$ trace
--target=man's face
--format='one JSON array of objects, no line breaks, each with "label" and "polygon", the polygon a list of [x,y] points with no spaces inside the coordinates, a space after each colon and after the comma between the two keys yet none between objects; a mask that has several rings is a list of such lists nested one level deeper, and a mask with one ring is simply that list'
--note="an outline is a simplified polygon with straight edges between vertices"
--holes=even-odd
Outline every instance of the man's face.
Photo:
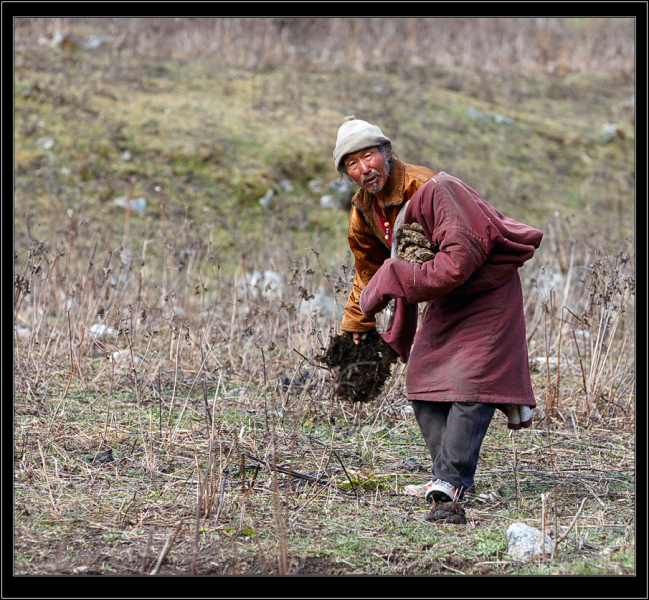
[{"label": "man's face", "polygon": [[347,155],[344,160],[345,169],[347,173],[358,186],[371,193],[376,193],[381,191],[387,182],[389,176],[390,168],[389,161],[391,152],[387,150],[385,159],[379,147],[372,147]]}]

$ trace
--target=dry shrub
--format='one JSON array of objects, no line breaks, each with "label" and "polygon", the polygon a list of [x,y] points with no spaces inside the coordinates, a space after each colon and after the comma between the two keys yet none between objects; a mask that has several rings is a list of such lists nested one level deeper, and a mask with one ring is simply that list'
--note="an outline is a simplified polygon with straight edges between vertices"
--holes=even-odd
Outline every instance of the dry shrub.
[{"label": "dry shrub", "polygon": [[56,31],[65,33],[76,27],[110,38],[111,51],[152,59],[218,59],[221,64],[270,67],[289,66],[302,70],[327,69],[349,66],[360,70],[372,65],[458,67],[487,72],[554,73],[601,71],[632,74],[634,70],[634,18],[444,18],[125,18],[19,18],[14,22],[17,48],[36,43],[39,37],[50,36]]}]

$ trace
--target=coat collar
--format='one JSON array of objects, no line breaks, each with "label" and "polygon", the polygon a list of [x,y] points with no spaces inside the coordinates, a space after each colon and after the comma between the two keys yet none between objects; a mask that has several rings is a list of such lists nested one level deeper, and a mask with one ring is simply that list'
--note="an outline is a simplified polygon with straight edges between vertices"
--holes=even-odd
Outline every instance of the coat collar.
[{"label": "coat collar", "polygon": [[[404,189],[406,170],[404,163],[395,159],[391,167],[388,180],[384,189],[385,193],[385,207],[404,203]],[[352,199],[353,204],[366,215],[373,214],[373,194],[361,188],[357,192]]]}]

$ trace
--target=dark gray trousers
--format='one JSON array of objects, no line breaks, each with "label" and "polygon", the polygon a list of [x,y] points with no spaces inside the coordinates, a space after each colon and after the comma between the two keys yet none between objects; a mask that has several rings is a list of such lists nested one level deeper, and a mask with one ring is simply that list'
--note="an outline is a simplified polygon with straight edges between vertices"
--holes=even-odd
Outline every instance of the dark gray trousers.
[{"label": "dark gray trousers", "polygon": [[467,491],[474,492],[474,478],[481,445],[496,408],[496,404],[452,402],[442,402],[411,400],[416,418],[433,461],[433,476],[448,482],[461,491],[461,498]]}]

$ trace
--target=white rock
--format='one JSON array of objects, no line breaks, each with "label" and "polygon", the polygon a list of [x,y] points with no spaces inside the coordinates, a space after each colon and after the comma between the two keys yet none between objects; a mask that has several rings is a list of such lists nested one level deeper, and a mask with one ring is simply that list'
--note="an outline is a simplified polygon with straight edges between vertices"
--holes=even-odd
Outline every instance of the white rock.
[{"label": "white rock", "polygon": [[130,161],[132,158],[130,151],[126,150],[123,152],[122,152],[120,156],[123,161]]},{"label": "white rock", "polygon": [[274,189],[270,188],[263,197],[259,198],[259,203],[266,208],[269,207],[273,199],[275,194]]},{"label": "white rock", "polygon": [[237,289],[239,297],[243,298],[247,288],[247,293],[254,299],[276,300],[281,298],[283,293],[284,287],[282,276],[271,270],[247,272],[244,279],[242,275],[237,282]]},{"label": "white rock", "polygon": [[[298,301],[298,309],[300,314],[305,316],[308,315],[318,318],[331,318],[334,314],[334,302],[331,297],[322,293],[316,293],[313,298],[307,301],[302,299]],[[342,315],[343,308],[339,304],[338,309],[338,316]]]},{"label": "white rock", "polygon": [[624,108],[633,108],[635,105],[635,96],[634,94],[619,104]]},{"label": "white rock", "polygon": [[337,209],[341,207],[341,203],[335,196],[331,195],[325,195],[320,198],[320,207],[326,208]]},{"label": "white rock", "polygon": [[107,326],[102,323],[93,324],[90,328],[90,331],[94,339],[103,339],[107,335],[114,335],[118,333],[117,329]]},{"label": "white rock", "polygon": [[314,179],[309,181],[307,185],[308,185],[309,189],[314,192],[317,193],[321,191],[323,186],[323,180],[321,179]]},{"label": "white rock", "polygon": [[41,147],[46,150],[50,150],[54,145],[54,140],[51,138],[41,138],[37,140],[39,141],[38,142]]},{"label": "white rock", "polygon": [[87,572],[89,570],[89,566],[81,565],[83,566],[78,566],[72,569],[74,574],[79,574]]},{"label": "white rock", "polygon": [[351,189],[351,184],[348,180],[344,179],[339,179],[331,181],[328,185],[328,188],[333,190],[341,194],[347,194]]},{"label": "white rock", "polygon": [[[541,545],[542,533],[538,530],[522,523],[513,523],[507,530],[507,534],[508,548],[507,553],[516,558],[521,559],[527,559],[532,556],[541,554]],[[554,543],[551,537],[546,533],[545,540],[545,551],[547,556],[552,554]]]},{"label": "white rock", "polygon": [[487,115],[486,114],[471,107],[470,106],[467,110],[467,115],[473,118],[475,118],[485,120],[491,120],[491,118]]},{"label": "white rock", "polygon": [[23,339],[25,339],[29,337],[31,333],[31,329],[30,328],[23,325],[17,324],[15,328],[16,337]]},{"label": "white rock", "polygon": [[[145,210],[147,203],[146,199],[143,197],[139,197],[141,198],[131,199],[130,205],[132,210],[141,211]],[[114,204],[122,207],[126,207],[127,203],[127,196],[121,196],[114,199]]]},{"label": "white rock", "polygon": [[[534,358],[529,361],[538,368],[544,369],[548,364],[551,370],[556,369],[559,364],[559,358],[555,356],[549,357],[542,356]],[[561,365],[562,369],[563,369],[571,365],[572,363],[564,354],[561,358]]]},{"label": "white rock", "polygon": [[[115,351],[110,354],[109,362],[113,362],[117,365],[131,367],[131,352],[128,348],[123,350]],[[133,363],[136,368],[142,364],[143,360],[139,355],[133,354]]]},{"label": "white rock", "polygon": [[619,125],[609,123],[605,123],[601,129],[601,136],[603,141],[608,142],[615,138],[618,134]]},{"label": "white rock", "polygon": [[66,167],[62,167],[60,170],[60,173],[65,176],[70,175],[71,171],[70,169]]},{"label": "white rock", "polygon": [[278,182],[278,185],[282,191],[289,193],[294,189],[293,185],[291,181],[287,179],[283,179]]},{"label": "white rock", "polygon": [[513,125],[514,124],[513,120],[509,118],[499,114],[495,114],[497,115],[494,115],[494,121],[501,124]]},{"label": "white rock", "polygon": [[103,45],[107,41],[105,37],[93,35],[91,35],[83,42],[82,47],[85,49],[94,49],[98,48]]},{"label": "white rock", "polygon": [[525,279],[525,286],[534,286],[534,290],[538,292],[543,298],[549,298],[550,294],[554,293],[556,298],[561,298],[564,291],[566,280],[566,276],[558,270],[558,266],[554,265],[549,265],[543,270],[536,273],[535,276]]}]

